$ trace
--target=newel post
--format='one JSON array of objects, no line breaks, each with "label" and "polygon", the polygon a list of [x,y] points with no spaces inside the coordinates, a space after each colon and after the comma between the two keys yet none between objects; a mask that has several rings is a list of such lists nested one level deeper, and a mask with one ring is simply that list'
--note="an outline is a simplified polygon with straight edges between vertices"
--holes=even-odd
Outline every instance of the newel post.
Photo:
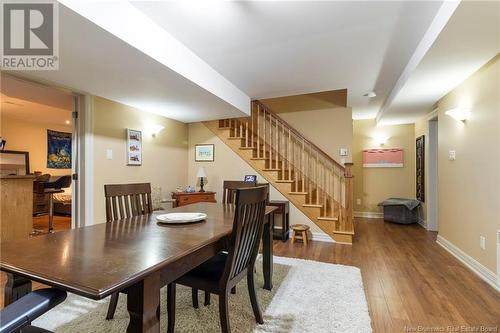
[{"label": "newel post", "polygon": [[345,163],[345,169],[344,174],[346,186],[345,191],[346,205],[345,210],[346,208],[346,219],[348,223],[348,224],[353,230],[353,180],[354,176],[352,174],[352,169],[353,163]]}]

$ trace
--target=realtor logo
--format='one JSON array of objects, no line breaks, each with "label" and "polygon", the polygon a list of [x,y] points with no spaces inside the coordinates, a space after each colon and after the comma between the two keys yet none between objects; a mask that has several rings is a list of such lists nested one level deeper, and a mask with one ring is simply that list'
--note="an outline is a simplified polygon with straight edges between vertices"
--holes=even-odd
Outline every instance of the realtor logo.
[{"label": "realtor logo", "polygon": [[2,49],[1,56],[1,68],[7,70],[58,70],[58,6],[56,1],[1,1],[1,19],[2,17],[1,32],[2,40],[1,45]]}]

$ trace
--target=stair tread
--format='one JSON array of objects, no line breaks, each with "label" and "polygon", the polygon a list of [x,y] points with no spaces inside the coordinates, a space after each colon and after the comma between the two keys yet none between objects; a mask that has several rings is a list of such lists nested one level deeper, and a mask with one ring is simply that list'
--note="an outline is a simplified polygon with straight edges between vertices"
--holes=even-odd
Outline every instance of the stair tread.
[{"label": "stair tread", "polygon": [[321,216],[317,218],[318,220],[333,221],[338,221],[338,218],[336,217],[329,217]]},{"label": "stair tread", "polygon": [[224,127],[219,127],[219,129],[231,129],[231,127],[223,126]]},{"label": "stair tread", "polygon": [[289,192],[289,194],[294,195],[306,195],[309,193],[307,192]]},{"label": "stair tread", "polygon": [[253,150],[256,148],[252,147],[239,147],[240,150]]},{"label": "stair tread", "polygon": [[249,159],[253,160],[267,160],[267,158],[259,157],[253,157]]},{"label": "stair tread", "polygon": [[293,183],[296,181],[292,180],[276,180],[277,183]]},{"label": "stair tread", "polygon": [[263,169],[263,171],[281,171],[281,169],[269,168],[265,168],[267,169]]},{"label": "stair tread", "polygon": [[344,230],[333,230],[332,232],[335,234],[344,234],[353,235],[355,234],[354,231]]},{"label": "stair tread", "polygon": [[317,204],[304,204],[301,206],[305,207],[318,208],[323,208],[323,205]]},{"label": "stair tread", "polygon": [[228,137],[229,140],[234,140],[239,139],[240,140],[245,138],[243,137]]}]

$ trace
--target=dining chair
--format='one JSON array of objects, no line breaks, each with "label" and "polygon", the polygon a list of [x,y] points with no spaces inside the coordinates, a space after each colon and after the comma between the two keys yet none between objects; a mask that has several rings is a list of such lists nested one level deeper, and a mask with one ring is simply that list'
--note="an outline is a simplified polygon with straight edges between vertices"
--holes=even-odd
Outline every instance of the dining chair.
[{"label": "dining chair", "polygon": [[[104,185],[106,208],[106,222],[109,222],[141,215],[152,213],[151,184],[149,183],[138,183],[134,184],[112,184]],[[119,296],[118,292],[111,295],[111,299],[106,318],[108,320],[113,319],[116,309]]]},{"label": "dining chair", "polygon": [[0,333],[26,332],[27,333],[49,333],[50,331],[34,326],[29,325],[31,322],[64,301],[68,294],[64,291],[53,288],[45,288],[31,292],[5,307],[4,309],[0,310]]},{"label": "dining chair", "polygon": [[106,205],[106,221],[108,222],[150,213],[152,212],[151,183],[137,183],[135,184],[109,184],[104,186]]},{"label": "dining chair", "polygon": [[257,183],[255,182],[233,181],[229,180],[225,180],[223,183],[223,194],[222,203],[233,203],[235,202],[235,198],[236,190],[238,189],[245,188],[256,187]]},{"label": "dining chair", "polygon": [[262,314],[257,299],[254,280],[254,267],[263,230],[267,191],[265,187],[255,187],[251,188],[237,189],[235,199],[235,214],[233,222],[233,228],[228,240],[228,250],[222,252],[200,265],[169,285],[167,295],[167,305],[169,318],[168,325],[168,332],[173,332],[175,324],[175,288],[176,284],[184,285],[192,288],[192,294],[193,306],[197,307],[198,299],[198,290],[219,295],[219,313],[222,332],[230,332],[230,327],[228,313],[228,293],[241,280],[246,276],[250,299],[256,322],[262,325],[263,321]]}]

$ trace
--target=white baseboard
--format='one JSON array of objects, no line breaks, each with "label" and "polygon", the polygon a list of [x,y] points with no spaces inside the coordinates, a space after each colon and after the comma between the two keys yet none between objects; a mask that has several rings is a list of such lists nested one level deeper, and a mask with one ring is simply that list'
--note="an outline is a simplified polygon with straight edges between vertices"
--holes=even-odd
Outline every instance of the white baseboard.
[{"label": "white baseboard", "polygon": [[354,217],[363,218],[383,218],[383,213],[379,212],[364,212],[354,211],[353,213]]},{"label": "white baseboard", "polygon": [[324,242],[335,243],[335,241],[329,236],[325,233],[317,232],[311,232],[313,241],[319,241]]},{"label": "white baseboard", "polygon": [[451,254],[482,279],[490,285],[495,289],[500,292],[500,283],[498,282],[496,274],[478,262],[478,261],[471,257],[453,244],[438,234],[436,242]]},{"label": "white baseboard", "polygon": [[419,218],[418,224],[423,227],[423,228],[427,230],[427,224],[426,220],[420,219]]}]

